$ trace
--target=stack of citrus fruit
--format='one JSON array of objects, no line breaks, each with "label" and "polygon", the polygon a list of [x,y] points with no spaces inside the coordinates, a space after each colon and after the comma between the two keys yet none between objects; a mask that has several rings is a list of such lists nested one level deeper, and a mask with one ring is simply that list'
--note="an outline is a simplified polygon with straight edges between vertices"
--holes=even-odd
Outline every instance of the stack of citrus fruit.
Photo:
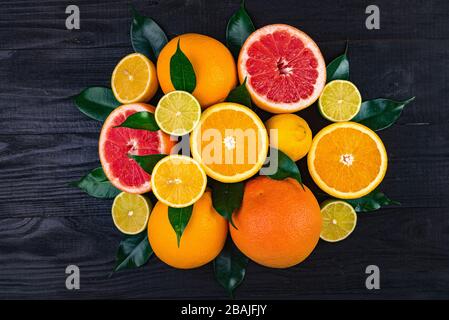
[{"label": "stack of citrus fruit", "polygon": [[[376,188],[386,174],[387,156],[383,143],[371,129],[351,121],[361,109],[361,95],[356,86],[347,80],[334,80],[326,84],[326,66],[318,46],[308,35],[289,25],[276,24],[264,27],[251,34],[243,45],[236,64],[229,50],[220,42],[207,36],[196,34],[181,35],[169,41],[159,54],[156,66],[143,54],[133,53],[123,58],[113,71],[111,83],[114,96],[123,105],[115,109],[104,122],[99,141],[100,160],[106,176],[115,187],[123,191],[115,198],[112,208],[112,218],[117,228],[125,234],[136,235],[147,230],[149,242],[156,255],[168,265],[181,269],[198,267],[213,260],[223,248],[228,232],[241,252],[259,264],[275,268],[287,268],[302,262],[312,253],[320,238],[332,242],[346,238],[355,228],[357,217],[353,207],[342,200],[362,197]],[[269,145],[288,156],[290,168],[297,161],[306,157],[310,175],[318,187],[335,198],[319,205],[311,190],[292,177],[261,176],[248,180],[259,172],[266,161]],[[207,188],[208,176],[218,183],[235,184],[245,181],[240,207],[231,212],[232,226],[214,207],[212,191]],[[180,49],[194,69],[195,83],[191,92],[177,88],[173,76],[173,58]],[[253,109],[238,103],[225,101],[239,80],[256,106],[275,114],[264,123]],[[316,103],[323,117],[335,123],[324,128],[313,137],[308,122],[294,113]],[[189,141],[191,155],[178,155],[174,148],[178,138]],[[164,95],[158,100],[156,108],[146,103],[155,96],[160,84]],[[151,190],[158,201],[153,207],[147,195]]]}]

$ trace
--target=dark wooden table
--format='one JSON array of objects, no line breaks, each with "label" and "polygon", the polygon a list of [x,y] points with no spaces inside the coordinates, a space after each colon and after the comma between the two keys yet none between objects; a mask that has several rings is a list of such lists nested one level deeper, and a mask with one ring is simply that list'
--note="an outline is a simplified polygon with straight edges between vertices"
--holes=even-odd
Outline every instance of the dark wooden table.
[{"label": "dark wooden table", "polygon": [[[107,277],[114,263],[116,249],[121,237],[112,224],[110,213],[111,201],[94,199],[67,185],[98,165],[97,141],[101,124],[86,117],[77,110],[70,98],[86,86],[109,84],[111,72],[119,59],[132,51],[129,39],[130,14],[129,1],[107,0],[76,0],[81,12],[81,29],[69,31],[65,27],[67,1],[54,0],[30,1],[0,1],[0,298],[226,298],[223,289],[215,282],[211,265],[195,270],[182,271],[169,268],[154,257],[145,268],[119,273],[111,278]],[[360,215],[357,228],[347,240],[336,244],[320,242],[310,258],[298,266],[285,270],[268,269],[250,262],[245,281],[237,291],[237,298],[265,299],[354,298],[449,298],[449,2],[428,0],[398,1],[379,0],[375,2],[380,8],[380,30],[367,30],[365,8],[372,2],[356,0],[337,1],[247,0],[247,8],[257,26],[282,22],[301,28],[316,40],[328,62],[342,52],[348,39],[352,81],[358,85],[364,98],[388,97],[402,100],[416,95],[416,100],[407,107],[396,125],[379,133],[388,149],[389,169],[381,190],[403,205]],[[140,12],[154,18],[170,35],[191,32],[203,33],[224,41],[226,21],[238,7],[239,1],[162,0],[158,1],[132,1]],[[81,289],[69,291],[65,286],[65,267],[70,264],[78,265],[81,272]],[[381,290],[365,289],[365,267],[371,264],[380,267]],[[318,118],[316,107],[301,113],[310,122],[315,133],[325,123]],[[300,163],[307,184],[311,184],[305,165]]]}]

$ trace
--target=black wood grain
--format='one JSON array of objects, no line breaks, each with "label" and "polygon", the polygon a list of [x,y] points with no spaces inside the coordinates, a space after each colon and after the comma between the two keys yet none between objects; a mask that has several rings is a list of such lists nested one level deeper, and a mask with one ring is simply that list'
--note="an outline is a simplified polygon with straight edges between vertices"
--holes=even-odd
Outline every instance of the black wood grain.
[{"label": "black wood grain", "polygon": [[[97,141],[101,125],[78,112],[69,98],[88,85],[109,85],[111,71],[119,59],[133,50],[129,41],[130,2],[143,14],[152,16],[170,35],[192,32],[204,33],[223,41],[227,19],[238,7],[239,1],[173,0],[159,1],[77,0],[81,13],[81,30],[65,30],[65,2],[55,0],[35,1],[0,1],[0,298],[227,298],[214,279],[211,265],[195,270],[183,271],[169,268],[153,257],[143,269],[119,273],[108,279],[120,238],[110,219],[111,201],[91,198],[67,185],[98,165]],[[403,99],[416,95],[416,100],[408,106],[395,126],[380,133],[389,153],[389,170],[381,188],[392,198],[401,202],[402,206],[359,215],[358,226],[350,238],[338,244],[320,243],[310,258],[298,266],[285,270],[267,269],[250,262],[245,281],[237,291],[237,298],[307,299],[312,298],[447,298],[449,291],[449,115],[447,111],[449,62],[449,4],[444,1],[421,0],[375,1],[381,11],[381,30],[369,31],[365,28],[365,9],[369,2],[352,0],[339,1],[247,0],[246,6],[257,27],[272,23],[287,23],[301,28],[316,40],[328,62],[342,52],[348,39],[352,81],[356,83],[365,99],[380,97]],[[65,267],[70,264],[79,265],[81,272],[81,290],[71,292],[65,288]],[[370,264],[379,265],[381,272],[381,291],[365,290],[365,267]],[[327,123],[318,114],[315,107],[298,113],[308,120],[314,133]],[[304,161],[299,161],[304,180],[318,195],[319,190],[312,184]]]}]

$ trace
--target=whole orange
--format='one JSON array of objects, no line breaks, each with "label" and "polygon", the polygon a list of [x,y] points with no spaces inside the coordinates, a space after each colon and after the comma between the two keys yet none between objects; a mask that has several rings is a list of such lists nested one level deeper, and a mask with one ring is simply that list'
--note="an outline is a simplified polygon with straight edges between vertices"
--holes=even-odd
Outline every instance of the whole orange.
[{"label": "whole orange", "polygon": [[245,187],[243,201],[240,209],[232,215],[237,229],[230,225],[230,232],[233,240],[242,253],[261,265],[274,268],[285,268],[293,266],[305,260],[316,246],[320,236],[322,221],[319,204],[313,194],[306,186],[302,187],[296,180],[289,178],[282,180],[274,180],[264,176],[260,176],[248,182]]},{"label": "whole orange", "polygon": [[215,39],[204,35],[198,34],[190,33],[175,37],[166,45],[160,53],[157,62],[157,73],[160,85],[164,93],[167,93],[175,90],[171,81],[170,72],[170,61],[175,52],[179,40],[181,50],[188,58],[194,69],[196,77],[196,87],[192,94],[197,98],[202,107],[207,107],[213,104],[223,101],[227,96],[232,88],[236,87],[237,81],[237,72],[235,62],[230,52],[222,43]]},{"label": "whole orange", "polygon": [[211,261],[219,254],[223,247],[226,239],[228,227],[227,222],[223,217],[216,212],[212,205],[211,192],[207,190],[199,200],[194,205],[192,214],[180,240],[180,245],[178,248],[176,234],[171,225],[168,216],[168,207],[161,202],[157,202],[151,213],[148,224],[148,236],[150,244],[157,257],[167,264],[176,268],[187,269],[199,267]]}]

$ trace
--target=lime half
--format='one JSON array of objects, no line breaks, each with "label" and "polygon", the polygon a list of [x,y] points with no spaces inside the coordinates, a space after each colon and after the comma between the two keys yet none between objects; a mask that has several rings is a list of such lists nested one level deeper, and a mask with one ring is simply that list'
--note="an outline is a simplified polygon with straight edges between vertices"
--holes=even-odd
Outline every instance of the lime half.
[{"label": "lime half", "polygon": [[360,110],[362,99],[359,91],[355,85],[349,81],[343,80],[335,80],[328,83],[324,88],[318,102],[320,113],[327,119],[334,122],[348,121],[355,117]]},{"label": "lime half", "polygon": [[152,206],[150,200],[141,195],[123,192],[115,197],[112,207],[112,216],[115,226],[123,233],[131,235],[137,234],[143,231],[146,227]]},{"label": "lime half", "polygon": [[201,114],[201,107],[197,99],[189,93],[184,91],[172,91],[161,98],[157,106],[155,113],[155,118],[157,123],[161,130],[171,135],[180,136],[184,135],[192,131],[199,122]]},{"label": "lime half", "polygon": [[323,240],[330,242],[336,242],[346,238],[354,231],[357,221],[357,216],[355,211],[351,205],[346,202],[338,200],[327,200],[321,206],[321,212],[323,221],[322,230],[320,236]]}]

